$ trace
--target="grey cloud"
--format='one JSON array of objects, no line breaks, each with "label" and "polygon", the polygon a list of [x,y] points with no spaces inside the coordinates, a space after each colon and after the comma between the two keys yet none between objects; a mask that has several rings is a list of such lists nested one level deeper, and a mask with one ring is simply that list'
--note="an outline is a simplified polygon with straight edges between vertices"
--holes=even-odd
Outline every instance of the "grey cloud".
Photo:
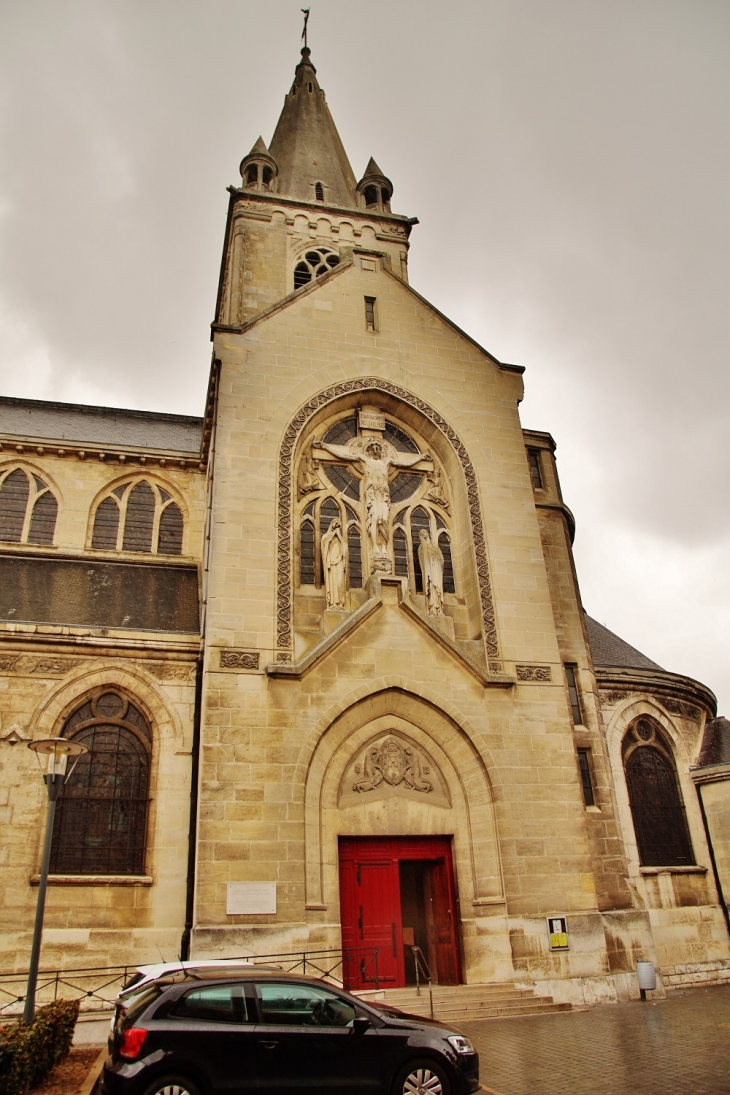
[{"label": "grey cloud", "polygon": [[[317,0],[310,23],[313,58],[356,174],[372,154],[395,183],[394,207],[422,220],[412,238],[411,278],[415,286],[498,356],[527,366],[524,425],[554,432],[565,494],[578,519],[577,550],[587,608],[662,664],[698,675],[730,698],[730,674],[720,651],[730,630],[726,585],[709,574],[730,563],[727,379],[730,152],[728,148],[730,7],[710,0],[593,0],[460,0],[448,6],[433,0],[369,0]],[[0,376],[6,391],[42,398],[76,398],[80,392],[109,403],[199,414],[207,378],[209,339],[227,201],[224,186],[237,180],[237,163],[260,133],[269,141],[297,60],[300,3],[215,0],[205,5],[168,0],[30,0],[0,7],[0,123],[4,152],[0,169],[0,318]]]}]

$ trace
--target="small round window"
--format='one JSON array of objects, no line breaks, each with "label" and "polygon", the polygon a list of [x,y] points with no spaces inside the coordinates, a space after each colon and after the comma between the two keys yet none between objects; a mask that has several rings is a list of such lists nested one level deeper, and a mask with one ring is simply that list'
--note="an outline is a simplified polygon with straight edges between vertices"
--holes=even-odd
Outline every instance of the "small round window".
[{"label": "small round window", "polygon": [[339,255],[327,248],[322,247],[310,250],[306,252],[296,266],[294,272],[294,289],[299,288],[332,269],[339,263]]}]

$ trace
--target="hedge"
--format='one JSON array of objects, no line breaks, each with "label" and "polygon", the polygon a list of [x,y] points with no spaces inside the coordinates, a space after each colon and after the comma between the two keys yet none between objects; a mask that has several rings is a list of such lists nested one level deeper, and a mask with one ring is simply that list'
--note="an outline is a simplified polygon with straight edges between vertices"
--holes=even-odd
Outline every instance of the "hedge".
[{"label": "hedge", "polygon": [[38,1009],[34,1022],[30,1025],[18,1024],[0,1028],[0,1095],[19,1095],[40,1083],[56,1064],[66,1056],[70,1049],[79,1009],[79,1001],[60,1000]]}]

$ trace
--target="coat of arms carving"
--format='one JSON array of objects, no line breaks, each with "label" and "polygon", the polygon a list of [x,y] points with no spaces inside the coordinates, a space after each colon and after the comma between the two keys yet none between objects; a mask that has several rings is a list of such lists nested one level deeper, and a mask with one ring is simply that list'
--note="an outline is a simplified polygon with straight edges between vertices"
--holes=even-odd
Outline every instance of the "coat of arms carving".
[{"label": "coat of arms carving", "polygon": [[433,782],[425,777],[430,773],[430,766],[422,763],[418,751],[412,746],[401,742],[396,738],[391,736],[380,744],[369,747],[366,751],[362,763],[355,764],[355,772],[359,777],[353,784],[353,790],[359,792],[373,791],[385,780],[392,788],[402,783],[408,788],[425,793],[433,791]]},{"label": "coat of arms carving", "polygon": [[409,800],[413,803],[419,802],[428,807],[451,808],[451,801],[448,786],[439,766],[422,745],[415,742],[398,728],[393,726],[359,747],[352,755],[341,777],[337,803],[340,808],[357,807],[383,799]]}]

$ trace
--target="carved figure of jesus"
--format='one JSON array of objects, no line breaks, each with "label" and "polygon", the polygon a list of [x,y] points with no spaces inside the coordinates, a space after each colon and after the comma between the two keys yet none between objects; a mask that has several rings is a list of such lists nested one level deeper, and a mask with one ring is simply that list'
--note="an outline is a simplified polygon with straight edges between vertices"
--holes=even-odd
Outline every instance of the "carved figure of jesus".
[{"label": "carved figure of jesus", "polygon": [[346,579],[345,574],[345,550],[340,520],[331,520],[328,531],[322,536],[321,545],[321,550],[324,573],[326,602],[328,608],[339,607],[345,608]]},{"label": "carved figure of jesus", "polygon": [[427,613],[438,616],[442,614],[443,608],[443,577],[444,557],[438,545],[432,542],[428,533],[425,529],[421,529],[419,536],[420,542],[418,550],[418,556],[423,582]]},{"label": "carved figure of jesus", "polygon": [[320,442],[320,446],[339,459],[360,463],[362,468],[366,511],[366,526],[370,549],[371,570],[389,574],[393,568],[389,553],[390,529],[389,531],[390,497],[388,478],[391,467],[409,468],[424,459],[428,459],[428,454],[395,452],[389,445],[387,449],[377,438],[371,438],[361,450],[348,446],[336,445]]}]

